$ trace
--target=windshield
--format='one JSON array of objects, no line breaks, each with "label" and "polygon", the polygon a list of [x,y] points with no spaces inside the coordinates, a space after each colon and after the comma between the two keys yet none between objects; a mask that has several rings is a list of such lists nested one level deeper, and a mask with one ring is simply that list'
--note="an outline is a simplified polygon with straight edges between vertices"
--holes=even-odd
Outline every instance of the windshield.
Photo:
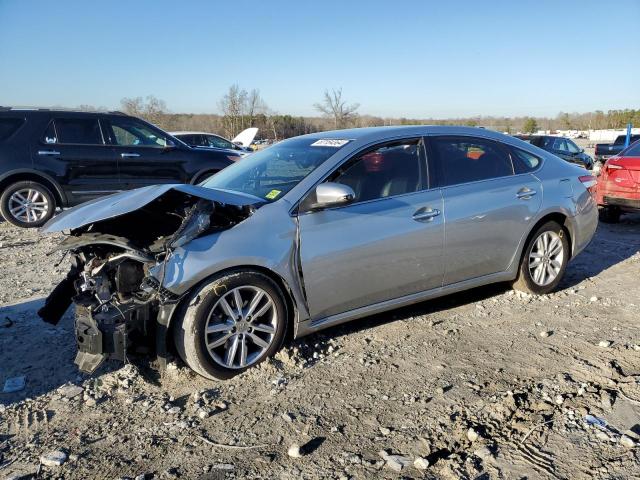
[{"label": "windshield", "polygon": [[253,195],[269,201],[274,201],[281,197],[289,191],[321,164],[346,144],[349,140],[340,140],[300,137],[281,142],[263,150],[253,153],[226,168],[203,183],[205,187],[237,191]]}]

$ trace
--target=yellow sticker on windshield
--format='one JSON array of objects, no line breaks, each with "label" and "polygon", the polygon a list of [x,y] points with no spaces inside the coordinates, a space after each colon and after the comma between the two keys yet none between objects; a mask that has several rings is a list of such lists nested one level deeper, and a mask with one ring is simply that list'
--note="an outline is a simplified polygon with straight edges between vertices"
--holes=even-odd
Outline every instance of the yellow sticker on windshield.
[{"label": "yellow sticker on windshield", "polygon": [[279,190],[273,189],[275,190],[272,190],[264,197],[269,200],[273,200],[278,197],[278,195],[282,192]]}]

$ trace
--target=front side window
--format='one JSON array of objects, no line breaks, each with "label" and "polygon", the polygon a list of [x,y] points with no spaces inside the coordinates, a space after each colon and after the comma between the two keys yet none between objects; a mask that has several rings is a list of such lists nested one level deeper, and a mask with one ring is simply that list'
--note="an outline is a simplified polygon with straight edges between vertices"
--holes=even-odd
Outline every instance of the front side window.
[{"label": "front side window", "polygon": [[205,136],[208,146],[213,147],[227,149],[233,149],[234,145],[227,140],[217,136],[212,135]]},{"label": "front side window", "polygon": [[438,168],[441,186],[448,186],[501,177],[512,175],[514,172],[510,157],[498,144],[489,140],[471,137],[433,137],[430,141]]},{"label": "front side window", "polygon": [[553,149],[559,151],[564,152],[568,152],[569,150],[567,146],[567,142],[562,138],[555,138],[554,141],[553,145]]},{"label": "front side window", "polygon": [[566,140],[566,144],[569,152],[572,153],[578,153],[580,152],[580,148],[572,141],[570,140]]},{"label": "front side window", "polygon": [[142,146],[163,148],[167,145],[167,141],[165,137],[160,134],[143,123],[127,118],[121,119],[110,119],[109,123],[112,133],[112,143],[121,146]]},{"label": "front side window", "polygon": [[410,140],[386,144],[359,155],[347,162],[329,177],[327,181],[344,184],[352,188],[355,193],[354,202],[360,202],[410,193],[423,189],[424,166],[423,150],[421,140]]},{"label": "front side window", "polygon": [[274,201],[280,198],[294,187],[315,169],[349,142],[349,140],[337,139],[323,139],[304,137],[300,137],[283,141],[263,150],[256,152],[240,161],[227,167],[203,183],[205,187],[236,191],[253,195],[269,201]]},{"label": "front side window", "polygon": [[[48,128],[44,139],[45,143],[76,144],[95,145],[104,143],[102,137],[98,120],[91,118],[55,118]],[[51,130],[55,130],[55,134],[51,135]]]}]

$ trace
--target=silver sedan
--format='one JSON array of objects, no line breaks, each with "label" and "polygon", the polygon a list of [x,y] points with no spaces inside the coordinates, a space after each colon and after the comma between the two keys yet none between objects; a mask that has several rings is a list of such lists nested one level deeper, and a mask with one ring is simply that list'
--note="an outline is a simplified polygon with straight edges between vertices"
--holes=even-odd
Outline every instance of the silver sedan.
[{"label": "silver sedan", "polygon": [[[170,332],[180,357],[194,370],[207,378],[228,378],[276,353],[289,333],[296,338],[362,317],[495,282],[513,282],[514,288],[534,294],[550,293],[561,281],[569,260],[581,252],[590,241],[597,227],[597,208],[591,192],[596,180],[585,171],[523,141],[480,128],[413,126],[343,130],[295,137],[248,156],[198,186],[165,185],[125,192],[63,213],[48,224],[47,230],[71,229],[65,248],[76,254],[76,271],[69,272],[89,318],[79,316],[77,330],[88,334],[79,344],[78,364],[89,371],[107,357],[121,358],[124,352],[108,350],[104,343],[120,345],[112,324],[124,324],[127,335],[122,349],[128,348],[132,331],[154,332],[160,356],[163,351],[164,334]],[[102,348],[92,341],[91,331],[101,332]]]}]

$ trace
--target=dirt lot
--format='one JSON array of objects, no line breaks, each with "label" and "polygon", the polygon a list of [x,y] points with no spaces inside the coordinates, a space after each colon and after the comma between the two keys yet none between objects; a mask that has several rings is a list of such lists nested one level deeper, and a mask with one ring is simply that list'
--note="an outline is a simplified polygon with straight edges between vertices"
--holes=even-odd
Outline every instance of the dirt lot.
[{"label": "dirt lot", "polygon": [[[619,225],[601,225],[591,247],[571,263],[559,292],[539,298],[513,293],[505,284],[482,288],[371,318],[291,344],[273,360],[230,381],[214,383],[198,377],[176,363],[161,377],[140,358],[129,366],[108,365],[92,376],[79,375],[75,368],[71,311],[57,328],[43,324],[34,313],[48,292],[66,270],[66,262],[55,268],[60,255],[45,255],[60,238],[0,225],[0,389],[7,378],[25,375],[27,387],[15,393],[0,393],[0,478],[292,478],[636,478],[640,469],[640,351],[640,216],[625,217]],[[586,413],[608,422],[606,428],[584,422]],[[62,466],[47,466],[55,463],[57,450]]]}]

